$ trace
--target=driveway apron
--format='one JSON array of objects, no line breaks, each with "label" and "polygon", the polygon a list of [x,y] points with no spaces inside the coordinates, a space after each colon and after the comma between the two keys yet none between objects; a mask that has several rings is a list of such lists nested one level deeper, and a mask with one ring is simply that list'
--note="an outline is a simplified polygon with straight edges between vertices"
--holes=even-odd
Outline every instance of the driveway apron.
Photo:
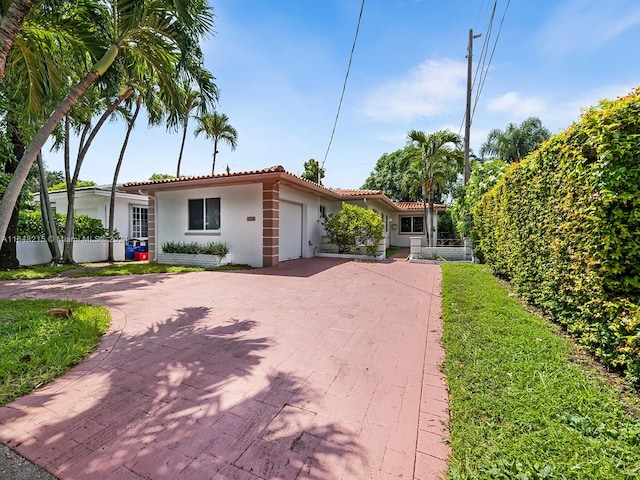
[{"label": "driveway apron", "polygon": [[0,409],[0,441],[61,479],[153,480],[260,479],[433,479],[444,477],[449,449],[444,440],[448,418],[448,396],[442,373],[440,266],[394,261],[375,263],[316,258],[284,262],[277,267],[243,272],[220,272],[9,282],[0,284],[0,298],[69,298],[108,306],[113,318],[112,326],[92,356],[53,382]]}]

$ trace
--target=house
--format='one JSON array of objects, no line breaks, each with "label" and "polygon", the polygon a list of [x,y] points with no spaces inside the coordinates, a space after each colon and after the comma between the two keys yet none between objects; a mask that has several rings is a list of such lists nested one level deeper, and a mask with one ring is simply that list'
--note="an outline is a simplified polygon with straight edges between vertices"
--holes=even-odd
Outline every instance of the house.
[{"label": "house", "polygon": [[[119,233],[121,238],[125,240],[131,239],[146,240],[148,236],[148,197],[135,191],[125,192],[119,184],[116,190],[114,217],[114,227]],[[108,227],[111,185],[81,187],[75,190],[74,215],[82,215],[101,220],[104,226]],[[58,213],[66,214],[68,203],[66,190],[48,192],[53,210]]]},{"label": "house", "polygon": [[[155,260],[165,242],[227,242],[231,247],[230,260],[234,263],[262,267],[272,266],[283,260],[312,257],[321,252],[324,230],[321,219],[326,215],[339,212],[344,201],[379,212],[385,222],[385,245],[409,246],[411,237],[424,236],[423,204],[415,202],[394,203],[380,190],[338,190],[327,188],[287,172],[281,165],[264,170],[124,183],[122,190],[149,196],[149,227],[148,244],[150,260]],[[445,207],[439,204],[436,211],[443,211]]]}]

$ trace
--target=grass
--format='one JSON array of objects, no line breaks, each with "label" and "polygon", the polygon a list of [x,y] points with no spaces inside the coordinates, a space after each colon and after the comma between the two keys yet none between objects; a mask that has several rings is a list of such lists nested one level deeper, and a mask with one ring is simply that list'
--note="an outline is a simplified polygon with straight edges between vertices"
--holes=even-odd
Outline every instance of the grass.
[{"label": "grass", "polygon": [[135,263],[117,263],[111,264],[105,267],[91,267],[91,264],[86,264],[87,270],[81,270],[74,274],[74,277],[112,276],[133,275],[147,274],[170,273],[201,272],[205,268],[197,267],[191,267],[168,265],[153,263],[137,262]]},{"label": "grass", "polygon": [[[50,381],[81,361],[93,350],[110,324],[110,315],[104,307],[88,305],[71,301],[49,300],[0,300],[0,405],[3,405]],[[70,308],[73,312],[69,318],[50,315],[45,312],[52,307]]]},{"label": "grass", "polygon": [[222,271],[245,270],[253,268],[247,265],[237,265],[233,264],[210,268],[180,266],[141,262],[129,262],[125,263],[117,263],[111,264],[105,267],[96,267],[91,264],[48,266],[22,267],[18,269],[6,271],[0,271],[0,280],[12,280],[41,279],[56,276],[63,272],[74,269],[78,269],[78,272],[73,272],[73,277],[115,276],[168,273],[179,273],[209,271]]},{"label": "grass", "polygon": [[75,268],[77,267],[73,265],[58,265],[54,266],[46,266],[22,267],[14,270],[0,271],[0,280],[14,280],[37,279],[46,278],[57,275],[65,271]]},{"label": "grass", "polygon": [[632,413],[637,407],[624,400],[621,390],[605,378],[591,362],[577,361],[581,357],[577,348],[559,333],[558,328],[539,316],[528,312],[490,273],[483,265],[451,263],[443,265],[443,312],[446,355],[445,370],[450,391],[451,430],[451,448],[449,479],[640,479],[640,422]]},{"label": "grass", "polygon": [[391,257],[396,253],[402,250],[402,247],[396,247],[392,246],[392,247],[387,248],[386,253],[386,258],[390,258]]},{"label": "grass", "polygon": [[92,268],[80,271],[73,276],[78,277],[105,276],[137,275],[146,274],[199,272],[206,271],[218,271],[245,270],[252,267],[240,265],[227,265],[211,268],[194,267],[171,265],[152,263],[137,262],[135,263],[120,263],[112,264],[106,267]]}]

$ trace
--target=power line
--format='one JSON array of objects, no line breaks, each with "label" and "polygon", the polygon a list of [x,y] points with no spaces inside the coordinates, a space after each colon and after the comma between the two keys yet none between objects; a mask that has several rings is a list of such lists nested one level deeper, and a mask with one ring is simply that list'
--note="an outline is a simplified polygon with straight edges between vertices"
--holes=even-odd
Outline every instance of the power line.
[{"label": "power line", "polygon": [[508,0],[502,17],[493,47],[485,73],[482,79],[477,92],[472,113],[472,119],[474,113],[485,83],[489,68],[491,64],[497,45],[500,35],[506,14],[510,4],[510,0]]},{"label": "power line", "polygon": [[319,170],[319,175],[323,169],[331,147],[339,117],[349,75],[355,48],[357,40],[362,17],[365,3],[365,0],[362,1],[355,34],[351,50],[347,69],[340,98],[336,115],[328,146],[323,159],[322,164]]}]

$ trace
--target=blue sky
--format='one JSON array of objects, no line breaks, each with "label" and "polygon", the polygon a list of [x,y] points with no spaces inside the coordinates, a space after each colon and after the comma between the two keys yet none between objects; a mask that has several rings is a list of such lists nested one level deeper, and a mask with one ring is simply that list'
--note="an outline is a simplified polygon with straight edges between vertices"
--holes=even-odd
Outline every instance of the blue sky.
[{"label": "blue sky", "polygon": [[[233,152],[225,145],[220,146],[215,173],[222,173],[227,163],[233,172],[283,165],[290,173],[302,174],[304,162],[313,157],[321,163],[328,147],[362,0],[215,0],[216,34],[204,44],[206,66],[213,72],[221,92],[218,108],[238,131],[238,148]],[[340,117],[326,164],[325,185],[337,188],[360,188],[380,156],[404,147],[409,129],[432,132],[446,127],[459,133],[465,112],[466,57],[469,28],[483,36],[474,41],[474,71],[479,70],[478,60],[487,35],[493,0],[367,0]],[[580,110],[596,104],[600,99],[621,97],[640,85],[640,52],[636,46],[640,33],[640,4],[635,0],[569,0],[513,1],[499,0],[489,45],[492,49],[505,8],[506,13],[491,65],[475,110],[470,138],[472,150],[477,151],[490,130],[536,115],[553,134],[561,131],[579,118]],[[121,181],[145,180],[154,172],[175,174],[181,135],[156,127],[150,130],[141,120],[134,131],[120,177]],[[113,122],[99,134],[83,165],[80,178],[110,184],[126,125]],[[186,175],[210,174],[212,143],[189,132],[181,172]],[[63,169],[61,155],[44,151],[49,169]]]}]

